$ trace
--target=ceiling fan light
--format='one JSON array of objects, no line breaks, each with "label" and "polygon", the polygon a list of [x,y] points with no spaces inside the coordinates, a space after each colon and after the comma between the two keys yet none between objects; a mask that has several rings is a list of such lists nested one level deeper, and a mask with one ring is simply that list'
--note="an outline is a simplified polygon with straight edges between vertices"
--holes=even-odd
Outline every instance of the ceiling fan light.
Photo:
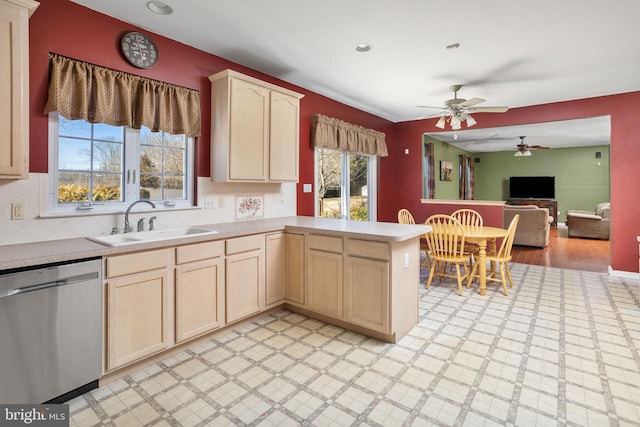
[{"label": "ceiling fan light", "polygon": [[478,123],[477,122],[471,115],[467,115],[466,124],[467,122],[467,127],[471,127]]},{"label": "ceiling fan light", "polygon": [[529,151],[528,149],[521,155],[526,156],[530,156],[532,155],[531,151]]},{"label": "ceiling fan light", "polygon": [[461,122],[459,117],[454,115],[454,116],[451,117],[451,125],[452,129],[457,130],[461,129]]},{"label": "ceiling fan light", "polygon": [[523,153],[519,150],[517,150],[514,154],[515,157],[518,157],[523,156]]},{"label": "ceiling fan light", "polygon": [[444,116],[442,116],[435,125],[437,128],[444,129],[445,127],[446,120]]}]

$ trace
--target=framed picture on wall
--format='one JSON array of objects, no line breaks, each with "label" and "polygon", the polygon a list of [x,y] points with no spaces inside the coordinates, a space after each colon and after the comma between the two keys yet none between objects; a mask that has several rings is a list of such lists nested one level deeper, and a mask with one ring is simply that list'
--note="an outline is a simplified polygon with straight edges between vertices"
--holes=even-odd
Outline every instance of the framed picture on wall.
[{"label": "framed picture on wall", "polygon": [[452,162],[444,161],[440,161],[440,180],[443,181],[452,181],[453,179],[453,166]]}]

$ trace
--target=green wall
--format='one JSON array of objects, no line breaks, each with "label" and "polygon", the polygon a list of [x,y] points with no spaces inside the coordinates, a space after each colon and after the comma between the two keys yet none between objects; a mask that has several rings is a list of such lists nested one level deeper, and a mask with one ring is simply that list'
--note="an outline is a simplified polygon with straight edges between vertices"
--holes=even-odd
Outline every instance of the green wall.
[{"label": "green wall", "polygon": [[[471,153],[465,151],[446,143],[425,135],[424,142],[434,144],[435,186],[435,198],[445,200],[457,200],[459,192],[459,155],[463,154],[472,157],[478,157]],[[453,177],[452,181],[440,181],[440,161],[447,161],[453,163]],[[423,196],[424,194],[424,179],[423,181]]]},{"label": "green wall", "polygon": [[[458,199],[459,163],[458,155],[463,154],[481,160],[475,163],[475,200],[508,200],[509,176],[555,176],[556,190],[556,199],[558,203],[559,223],[564,222],[566,218],[566,210],[573,209],[593,211],[598,203],[610,201],[610,146],[594,146],[575,148],[560,148],[540,150],[532,150],[533,155],[528,157],[514,157],[514,151],[484,153],[470,153],[425,135],[424,142],[433,142],[436,172],[435,199]],[[439,179],[440,160],[452,162],[454,167],[453,181],[446,182]],[[601,158],[596,158],[596,152],[601,152]]]},{"label": "green wall", "polygon": [[[555,176],[555,191],[559,214],[559,222],[565,222],[567,209],[593,210],[598,203],[610,201],[610,175],[609,146],[592,146],[578,148],[560,148],[544,150],[532,150],[533,155],[528,157],[514,157],[513,152],[475,153],[473,157],[480,158],[480,163],[475,164],[475,175],[476,179],[475,196],[476,200],[504,200],[508,199],[509,176]],[[596,152],[601,152],[601,158],[596,158]]]}]

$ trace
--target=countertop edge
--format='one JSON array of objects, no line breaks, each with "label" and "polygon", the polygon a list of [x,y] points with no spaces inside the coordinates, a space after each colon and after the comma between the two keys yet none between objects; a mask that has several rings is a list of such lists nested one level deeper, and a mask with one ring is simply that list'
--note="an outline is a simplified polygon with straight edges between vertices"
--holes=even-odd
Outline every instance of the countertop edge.
[{"label": "countertop edge", "polygon": [[311,233],[316,232],[324,234],[341,235],[354,238],[379,240],[391,242],[400,242],[420,236],[429,230],[429,227],[421,224],[411,225],[392,223],[376,223],[309,217],[285,217],[278,218],[227,223],[196,225],[198,227],[217,231],[217,233],[200,236],[191,236],[161,241],[138,243],[134,245],[108,246],[89,240],[83,237],[0,246],[0,272],[54,263],[99,257],[103,257],[181,245],[226,239],[248,235],[285,231],[303,233]]}]

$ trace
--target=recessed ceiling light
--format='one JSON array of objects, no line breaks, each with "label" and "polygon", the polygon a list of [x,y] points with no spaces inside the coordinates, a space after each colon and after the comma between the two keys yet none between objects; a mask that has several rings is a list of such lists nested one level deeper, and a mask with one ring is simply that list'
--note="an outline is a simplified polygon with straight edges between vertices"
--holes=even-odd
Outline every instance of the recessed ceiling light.
[{"label": "recessed ceiling light", "polygon": [[360,43],[356,45],[355,44],[354,49],[358,52],[366,52],[370,51],[373,47],[371,44],[367,43]]},{"label": "recessed ceiling light", "polygon": [[160,1],[154,0],[146,2],[146,7],[153,12],[157,14],[164,15],[168,15],[172,13],[173,11],[171,7],[164,3]]}]

